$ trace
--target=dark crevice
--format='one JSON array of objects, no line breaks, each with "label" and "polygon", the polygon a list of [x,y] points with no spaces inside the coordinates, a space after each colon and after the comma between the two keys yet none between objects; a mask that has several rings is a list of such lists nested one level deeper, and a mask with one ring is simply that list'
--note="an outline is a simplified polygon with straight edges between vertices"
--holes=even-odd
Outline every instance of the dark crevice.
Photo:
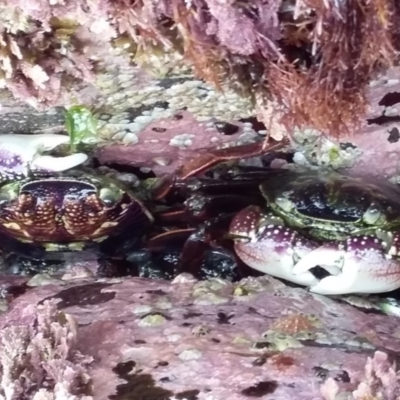
[{"label": "dark crevice", "polygon": [[241,394],[247,397],[257,397],[259,398],[265,396],[265,395],[274,393],[278,386],[278,383],[275,381],[261,381],[256,384],[241,391]]},{"label": "dark crevice", "polygon": [[378,125],[382,125],[390,123],[400,122],[400,116],[390,116],[382,115],[376,118],[368,119],[367,120],[368,125],[374,125],[372,124]]},{"label": "dark crevice", "polygon": [[400,133],[398,128],[395,127],[388,131],[389,135],[387,140],[388,140],[389,143],[396,143],[399,141],[400,137]]},{"label": "dark crevice", "polygon": [[400,93],[398,92],[390,92],[385,95],[382,98],[379,102],[378,105],[380,106],[389,107],[394,105],[398,103],[400,103]]},{"label": "dark crevice", "polygon": [[[180,400],[197,400],[200,392],[198,389],[191,389],[176,393],[158,386],[153,377],[149,374],[144,374],[139,370],[134,373],[132,373],[136,363],[133,361],[129,361],[124,363],[120,363],[115,367],[113,368],[113,372],[120,378],[127,381],[117,386],[116,390],[116,394],[111,395],[107,398],[114,400],[168,400],[173,397]],[[170,378],[166,376],[158,380],[161,382],[171,382]]]},{"label": "dark crevice", "polygon": [[54,299],[61,299],[61,301],[57,303],[57,308],[61,310],[68,307],[78,306],[82,307],[90,305],[98,305],[113,300],[116,294],[114,291],[106,292],[101,291],[104,289],[113,285],[112,284],[104,283],[91,283],[86,285],[76,286],[62,290],[55,295],[46,298],[40,301],[39,304],[43,304],[47,300]]}]

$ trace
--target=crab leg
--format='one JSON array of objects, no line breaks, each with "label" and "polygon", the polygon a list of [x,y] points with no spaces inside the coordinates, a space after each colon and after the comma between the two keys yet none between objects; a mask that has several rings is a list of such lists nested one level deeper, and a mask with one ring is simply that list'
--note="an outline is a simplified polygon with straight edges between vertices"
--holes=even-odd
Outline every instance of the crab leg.
[{"label": "crab leg", "polygon": [[[316,284],[311,285],[310,291],[315,293],[327,295],[339,295],[353,293],[378,293],[391,291],[400,287],[400,260],[386,252],[387,243],[376,237],[371,235],[369,236],[359,236],[353,237],[341,242],[333,242],[327,243],[310,252],[300,259],[292,271],[294,275],[302,276],[305,272],[318,265],[322,267],[326,265],[335,265],[341,269],[340,273],[334,276],[329,276],[322,279]],[[392,245],[391,253],[397,253]],[[398,232],[394,239],[400,235]]]},{"label": "crab leg", "polygon": [[219,149],[207,149],[207,152],[193,159],[187,164],[180,167],[176,173],[167,176],[160,180],[156,186],[152,191],[153,192],[152,196],[154,200],[159,200],[165,197],[170,191],[176,181],[183,181],[189,178],[197,175],[213,167],[219,163],[233,160],[237,160],[259,156],[271,152],[280,150],[289,144],[288,139],[284,139],[279,142],[266,140],[259,142],[246,144],[238,146]]},{"label": "crab leg", "polygon": [[187,165],[182,166],[178,172],[178,179],[186,179],[210,168],[221,162],[258,156],[266,153],[279,150],[288,144],[288,141],[285,139],[279,142],[271,141],[265,141],[241,145],[241,146],[230,147],[222,149],[210,149],[204,154],[188,163]]}]

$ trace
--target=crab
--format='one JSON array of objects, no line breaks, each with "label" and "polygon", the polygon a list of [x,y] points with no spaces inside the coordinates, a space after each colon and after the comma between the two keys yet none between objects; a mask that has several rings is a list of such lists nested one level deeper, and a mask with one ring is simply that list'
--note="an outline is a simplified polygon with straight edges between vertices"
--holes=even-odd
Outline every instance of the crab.
[{"label": "crab", "polygon": [[311,170],[296,171],[282,170],[271,173],[263,182],[260,187],[261,192],[274,212],[281,217],[292,227],[306,229],[316,238],[342,240],[355,235],[376,234],[378,230],[389,231],[400,227],[400,187],[387,181],[359,178],[345,175],[329,170]]},{"label": "crab", "polygon": [[3,181],[22,179],[32,174],[46,174],[64,171],[84,163],[89,157],[83,153],[76,153],[61,157],[56,157],[44,154],[44,152],[50,151],[61,145],[69,143],[69,136],[58,134],[34,134],[30,135],[18,134],[8,134],[4,135],[0,135],[0,182]]},{"label": "crab", "polygon": [[[124,256],[123,250],[140,242],[142,237],[153,223],[153,218],[136,193],[104,176],[82,169],[69,170],[58,176],[32,177],[4,184],[0,187],[0,236],[4,237],[7,250],[23,258],[52,261],[61,261],[66,253],[79,253],[81,260],[83,253],[97,255],[99,260],[106,262],[112,259],[115,261]],[[126,232],[135,233],[127,237]]]},{"label": "crab", "polygon": [[[77,153],[61,157],[57,157],[44,153],[70,141],[68,136],[56,134],[22,135],[0,135],[0,235],[2,242],[2,248],[12,260],[14,255],[18,256],[16,264],[26,264],[26,260],[51,260],[57,262],[64,253],[85,251],[115,256],[119,253],[114,248],[122,249],[125,244],[120,242],[120,234],[133,229],[139,237],[153,221],[153,217],[142,203],[138,195],[122,185],[81,165],[89,158],[86,154]],[[136,235],[128,240],[134,243]]]},{"label": "crab", "polygon": [[[400,238],[400,187],[389,182],[349,176],[332,171],[253,170],[249,172],[242,168],[243,172],[224,173],[218,170],[208,184],[204,174],[202,180],[192,181],[189,186],[204,194],[188,197],[186,204],[194,214],[208,215],[207,204],[213,203],[213,198],[203,193],[217,192],[221,198],[221,188],[228,189],[225,195],[229,208],[234,209],[229,188],[236,188],[236,193],[245,192],[250,206],[245,207],[237,198],[233,199],[241,209],[233,213],[228,230],[236,256],[248,266],[258,271],[307,287],[311,292],[328,295],[338,295],[354,293],[379,293],[391,291],[400,287],[400,264],[398,243]],[[202,168],[198,158],[192,165],[185,165],[175,178],[175,186],[181,177],[187,179],[199,174]],[[187,264],[193,261],[200,232],[196,231],[186,245],[182,257]],[[212,229],[203,227],[201,240],[207,240],[215,246],[215,236]],[[218,163],[215,156],[211,164],[207,155],[204,171]],[[251,185],[257,187],[263,198],[263,204],[256,196],[254,189],[250,189]],[[314,271],[319,268],[325,275],[320,279]],[[240,149],[234,149],[235,157]]]},{"label": "crab", "polygon": [[[396,231],[400,225],[400,191],[397,186],[382,182],[371,183],[367,180],[345,176],[332,172],[305,172],[280,171],[273,173],[260,185],[260,189],[267,202],[270,212],[260,207],[250,206],[241,211],[234,217],[230,226],[230,233],[236,237],[234,247],[237,255],[248,265],[258,270],[308,287],[311,292],[328,295],[336,295],[354,293],[378,293],[391,291],[400,287],[400,263],[397,243],[400,243],[400,232]],[[315,267],[322,267],[329,275],[319,280],[312,272]]]}]

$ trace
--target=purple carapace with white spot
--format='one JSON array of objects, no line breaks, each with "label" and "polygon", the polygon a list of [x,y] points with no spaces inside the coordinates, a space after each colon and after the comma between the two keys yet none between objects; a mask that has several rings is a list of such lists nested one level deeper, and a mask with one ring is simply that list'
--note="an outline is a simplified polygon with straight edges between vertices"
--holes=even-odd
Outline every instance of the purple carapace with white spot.
[{"label": "purple carapace with white spot", "polygon": [[7,179],[7,177],[15,177],[17,178],[22,177],[27,174],[28,163],[23,161],[21,157],[12,152],[0,148],[0,175],[2,179]]}]

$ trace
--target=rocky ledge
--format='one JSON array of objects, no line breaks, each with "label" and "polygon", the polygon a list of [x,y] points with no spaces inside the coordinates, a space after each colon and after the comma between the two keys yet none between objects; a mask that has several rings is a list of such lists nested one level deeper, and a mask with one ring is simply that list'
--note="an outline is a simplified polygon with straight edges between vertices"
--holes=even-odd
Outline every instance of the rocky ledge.
[{"label": "rocky ledge", "polygon": [[3,310],[9,310],[0,316],[2,377],[0,399],[62,399],[221,400],[243,400],[253,398],[281,400],[361,400],[372,399],[397,400],[400,395],[400,382],[395,367],[399,360],[400,332],[398,317],[385,315],[359,299],[357,306],[349,305],[350,298],[337,299],[311,294],[304,289],[289,287],[270,277],[249,278],[234,284],[221,280],[197,281],[189,276],[181,275],[172,282],[137,278],[115,279],[80,278],[50,282],[34,287],[24,278],[2,278]]}]

